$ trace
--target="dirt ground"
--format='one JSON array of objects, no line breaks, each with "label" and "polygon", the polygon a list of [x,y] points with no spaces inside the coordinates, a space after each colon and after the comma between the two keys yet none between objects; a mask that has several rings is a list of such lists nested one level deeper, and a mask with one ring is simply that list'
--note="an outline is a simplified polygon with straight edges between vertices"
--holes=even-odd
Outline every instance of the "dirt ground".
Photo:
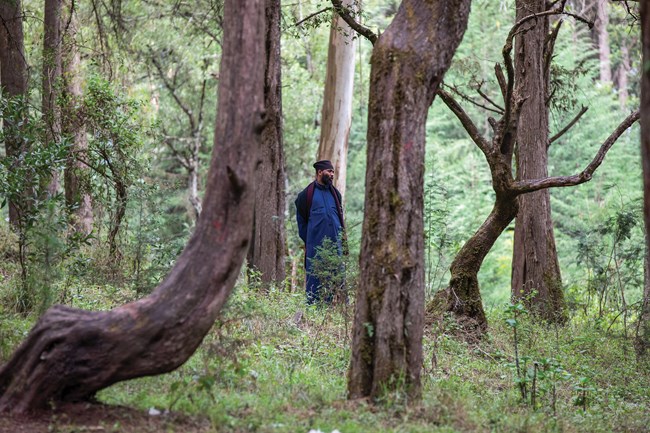
[{"label": "dirt ground", "polygon": [[135,433],[156,433],[160,432],[197,433],[206,433],[212,430],[209,421],[172,413],[170,414],[150,415],[145,411],[124,407],[85,403],[69,403],[56,409],[37,413],[26,416],[13,416],[5,414],[0,414],[0,433],[84,433],[88,432]]}]

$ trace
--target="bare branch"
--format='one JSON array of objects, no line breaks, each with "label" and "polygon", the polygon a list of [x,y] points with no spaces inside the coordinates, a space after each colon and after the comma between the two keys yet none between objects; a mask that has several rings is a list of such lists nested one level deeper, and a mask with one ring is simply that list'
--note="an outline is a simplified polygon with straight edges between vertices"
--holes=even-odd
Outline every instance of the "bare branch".
[{"label": "bare branch", "polygon": [[553,57],[555,45],[560,29],[563,23],[561,18],[553,29],[548,35],[545,42],[544,53],[544,76],[546,81],[548,81],[550,76],[550,69]]},{"label": "bare branch", "polygon": [[570,122],[561,130],[549,139],[548,145],[547,148],[552,143],[558,139],[572,128],[586,112],[589,108],[585,106],[583,106],[579,113],[574,117],[574,119]]},{"label": "bare branch", "polygon": [[299,21],[294,24],[294,26],[298,27],[303,23],[321,14],[322,13],[329,11],[333,8],[327,7],[311,14]]},{"label": "bare branch", "polygon": [[504,110],[504,108],[499,105],[495,102],[489,97],[481,90],[481,86],[479,85],[476,90],[479,94],[481,96],[489,103],[497,109],[499,114],[503,114]]},{"label": "bare branch", "polygon": [[504,102],[506,104],[508,104],[507,93],[507,84],[506,79],[503,73],[502,67],[499,63],[495,63],[495,75],[499,84]]},{"label": "bare branch", "polygon": [[584,170],[578,174],[568,176],[550,177],[542,179],[522,180],[514,182],[512,186],[512,191],[517,194],[528,193],[552,187],[562,187],[578,185],[586,182],[592,179],[593,174],[601,164],[610,148],[631,125],[639,119],[640,116],[639,109],[629,115],[610,135],[603,143],[594,158]]},{"label": "bare branch", "polygon": [[[452,91],[462,99],[476,106],[495,113],[499,114],[503,114],[503,111],[499,111],[487,106],[480,103],[474,100],[460,91],[457,87],[453,86],[445,86]],[[477,89],[481,95],[480,89]],[[497,108],[501,108],[498,105]],[[486,97],[488,100],[490,99]]]},{"label": "bare branch", "polygon": [[438,88],[437,93],[443,101],[448,107],[457,117],[474,142],[486,156],[490,161],[491,154],[489,142],[483,137],[474,123],[469,116],[450,94],[441,88]]},{"label": "bare branch", "polygon": [[[187,116],[192,130],[196,130],[196,123],[192,111],[180,98],[177,93],[177,87],[167,79],[164,71],[161,64],[157,61],[155,53],[151,52],[151,56],[150,57],[153,64],[158,72],[158,76],[166,87],[177,104]],[[175,80],[176,74],[174,74],[174,82]]]},{"label": "bare branch", "polygon": [[358,33],[366,38],[374,45],[378,38],[378,36],[368,28],[355,21],[355,19],[350,15],[348,10],[342,4],[342,0],[331,0],[333,6],[337,14],[354,30]]}]

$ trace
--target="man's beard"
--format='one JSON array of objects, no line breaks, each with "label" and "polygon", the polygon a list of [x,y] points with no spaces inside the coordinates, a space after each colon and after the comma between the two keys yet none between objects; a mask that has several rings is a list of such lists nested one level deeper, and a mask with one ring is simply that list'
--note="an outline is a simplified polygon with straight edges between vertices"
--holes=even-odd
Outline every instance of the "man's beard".
[{"label": "man's beard", "polygon": [[333,180],[333,178],[329,176],[325,175],[323,176],[322,177],[322,181],[324,185],[328,186],[332,184]]}]

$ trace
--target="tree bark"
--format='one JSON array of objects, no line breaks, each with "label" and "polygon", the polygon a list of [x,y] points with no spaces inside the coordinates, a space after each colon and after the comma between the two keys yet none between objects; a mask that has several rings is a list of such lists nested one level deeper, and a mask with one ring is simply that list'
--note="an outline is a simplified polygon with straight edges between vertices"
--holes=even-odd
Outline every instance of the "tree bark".
[{"label": "tree bark", "polygon": [[[13,1],[0,1],[0,85],[5,96],[11,98],[24,97],[27,89],[27,66],[24,54],[24,43],[21,0]],[[12,123],[10,119],[4,118],[3,128],[5,133],[5,141],[6,155],[11,158],[17,158],[21,151],[21,141],[20,126]],[[27,205],[26,200],[10,200],[8,204],[10,225],[17,227],[20,223],[21,209]]]},{"label": "tree bark", "polygon": [[644,192],[644,217],[646,236],[646,254],[645,279],[642,311],[639,320],[640,332],[637,337],[636,345],[638,354],[644,356],[650,355],[650,287],[647,264],[650,260],[648,256],[650,252],[650,210],[650,0],[642,0],[640,12],[642,49],[641,92],[641,146]]},{"label": "tree bark", "polygon": [[375,43],[371,61],[370,92],[367,143],[366,195],[360,263],[361,275],[356,297],[351,360],[348,376],[349,398],[371,397],[376,398],[393,389],[404,390],[412,397],[418,397],[421,389],[422,345],[424,306],[423,187],[426,116],[438,87],[466,28],[471,0],[436,1],[404,0],[393,21]]},{"label": "tree bark", "polygon": [[74,232],[85,235],[91,234],[93,227],[93,216],[89,168],[79,160],[88,160],[86,155],[88,146],[85,126],[79,119],[76,107],[82,97],[80,69],[80,55],[76,41],[78,26],[76,11],[72,9],[74,3],[67,1],[65,7],[66,11],[63,23],[67,26],[65,37],[65,53],[63,61],[63,89],[65,96],[66,105],[62,114],[62,128],[63,134],[72,137],[72,144],[68,157],[64,174],[64,186],[65,198],[70,214],[70,219]]},{"label": "tree bark", "polygon": [[[61,45],[61,22],[62,0],[45,0],[44,7],[44,28],[43,51],[42,92],[42,110],[45,123],[45,145],[47,146],[59,139],[61,131],[61,123],[60,112],[56,103],[57,95],[57,81],[61,78],[62,65],[61,58],[62,54]],[[45,179],[42,187],[46,188],[47,194],[51,197],[55,195],[59,187],[59,175],[58,171],[52,171],[50,179]]]},{"label": "tree bark", "polygon": [[[344,199],[346,186],[348,142],[351,125],[355,59],[354,32],[350,27],[338,14],[334,13],[330,33],[326,75],[321,120],[321,132],[318,153],[318,160],[331,160],[335,171],[335,186],[339,189]],[[354,8],[356,0],[343,0],[342,5],[347,8]]]},{"label": "tree bark", "polygon": [[607,29],[609,22],[609,0],[597,0],[596,13],[596,18],[594,23],[594,27],[597,35],[600,71],[600,81],[604,83],[612,83],[611,60],[611,53],[609,41],[609,34]]},{"label": "tree bark", "polygon": [[254,171],[262,126],[264,55],[264,2],[260,0],[227,0],[225,6],[223,55],[221,64],[215,142],[202,214],[192,237],[170,273],[149,297],[106,312],[91,312],[60,306],[53,307],[45,313],[13,356],[0,370],[0,410],[18,413],[46,406],[50,402],[87,399],[97,391],[119,381],[172,371],[186,361],[200,344],[229,295],[238,275],[250,238],[254,197]]},{"label": "tree bark", "polygon": [[[559,264],[554,236],[549,189],[545,189],[519,196],[519,210],[515,223],[511,286],[513,299],[523,299],[527,307],[547,320],[562,322],[565,318],[565,308]],[[540,17],[530,22],[528,30],[515,39],[515,93],[525,100],[522,107],[517,134],[517,144],[515,153],[517,168],[517,180],[528,179],[539,179],[548,177],[548,158],[549,128],[547,98],[549,78],[546,73],[545,62],[547,52],[552,46],[545,43],[549,30],[548,17]],[[529,15],[546,11],[546,0],[517,0],[517,21]]]},{"label": "tree bark", "polygon": [[262,144],[259,163],[256,169],[257,186],[252,240],[248,256],[248,265],[259,272],[262,283],[266,286],[275,282],[280,284],[285,278],[285,270],[286,242],[284,225],[285,215],[285,167],[283,147],[281,89],[280,24],[281,17],[280,0],[266,0],[266,18],[267,22],[266,39],[265,76],[265,126],[262,132]]}]

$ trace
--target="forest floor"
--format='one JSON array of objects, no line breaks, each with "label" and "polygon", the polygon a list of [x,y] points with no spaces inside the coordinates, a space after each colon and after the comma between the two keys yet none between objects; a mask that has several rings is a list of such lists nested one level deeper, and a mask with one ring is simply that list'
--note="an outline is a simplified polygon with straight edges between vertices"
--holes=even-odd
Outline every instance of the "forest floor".
[{"label": "forest floor", "polygon": [[[514,337],[507,306],[488,307],[489,333],[481,341],[470,344],[459,338],[454,320],[430,321],[425,330],[422,401],[412,403],[401,391],[387,393],[379,402],[346,401],[346,383],[352,315],[352,305],[323,308],[304,307],[304,294],[272,291],[265,293],[240,281],[225,310],[194,356],[173,373],[118,383],[96,395],[100,404],[69,404],[29,417],[0,416],[0,433],[153,432],[232,432],[307,433],[313,430],[324,433],[407,432],[531,432],[650,433],[650,364],[636,358],[633,348],[634,321],[630,317],[627,332],[623,332],[619,311],[608,312],[599,318],[596,313],[573,312],[570,322],[561,328],[537,323],[525,313],[517,318],[518,335],[517,344],[521,374],[517,374]],[[37,317],[25,318],[2,309],[0,302],[0,364],[5,362],[26,334]],[[112,307],[105,302],[106,292],[88,291],[71,302],[74,307]],[[109,295],[123,302],[129,293],[122,291]],[[518,384],[524,383],[527,393],[523,399]]]}]

